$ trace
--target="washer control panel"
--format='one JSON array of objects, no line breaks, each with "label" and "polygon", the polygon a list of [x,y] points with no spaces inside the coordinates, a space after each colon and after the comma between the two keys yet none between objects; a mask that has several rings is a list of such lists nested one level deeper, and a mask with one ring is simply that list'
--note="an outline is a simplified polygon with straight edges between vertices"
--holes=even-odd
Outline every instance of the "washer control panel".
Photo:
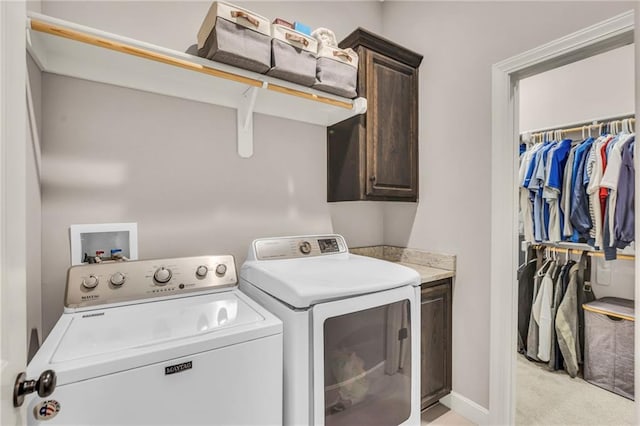
[{"label": "washer control panel", "polygon": [[315,236],[309,236],[289,237],[261,239],[254,241],[254,249],[256,259],[261,260],[284,259],[300,258],[343,253],[347,252],[347,246],[343,237],[339,235],[317,235]]},{"label": "washer control panel", "polygon": [[80,308],[115,303],[129,302],[158,297],[163,297],[199,291],[209,291],[238,285],[234,257],[229,255],[165,259],[98,263],[71,267],[68,272],[65,300],[66,308]]}]

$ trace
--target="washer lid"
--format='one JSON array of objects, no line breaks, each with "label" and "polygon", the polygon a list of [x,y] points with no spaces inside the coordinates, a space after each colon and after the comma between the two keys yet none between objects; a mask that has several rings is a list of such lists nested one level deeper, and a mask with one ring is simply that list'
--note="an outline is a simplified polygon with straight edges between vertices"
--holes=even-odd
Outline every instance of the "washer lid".
[{"label": "washer lid", "polygon": [[80,312],[63,314],[27,367],[28,377],[36,376],[48,368],[56,372],[59,386],[150,365],[160,365],[160,372],[164,371],[162,365],[172,360],[188,358],[192,355],[260,339],[280,338],[282,331],[282,323],[279,319],[238,290],[233,289],[222,293],[215,293]]},{"label": "washer lid", "polygon": [[298,308],[305,308],[321,302],[386,290],[407,285],[420,286],[420,276],[415,270],[387,261],[345,253],[328,256],[278,260],[253,260],[245,262],[241,269],[241,278],[289,305]]},{"label": "washer lid", "polygon": [[265,318],[238,298],[233,292],[215,295],[188,297],[161,302],[139,304],[73,314],[64,334],[51,358],[53,364],[136,348],[143,348],[191,337],[203,336],[227,329],[261,321]]}]

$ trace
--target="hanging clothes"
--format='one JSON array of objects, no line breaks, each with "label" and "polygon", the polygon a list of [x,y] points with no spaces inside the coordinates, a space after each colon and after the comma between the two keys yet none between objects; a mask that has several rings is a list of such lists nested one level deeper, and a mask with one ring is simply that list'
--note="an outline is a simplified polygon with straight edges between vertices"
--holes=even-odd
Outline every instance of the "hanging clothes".
[{"label": "hanging clothes", "polygon": [[565,166],[571,147],[571,139],[565,139],[558,143],[549,151],[546,170],[545,183],[543,190],[543,197],[549,208],[548,237],[548,241],[554,242],[558,242],[562,240],[563,219],[561,215],[559,203],[563,184],[563,177]]},{"label": "hanging clothes", "polygon": [[527,345],[526,356],[532,360],[538,361],[539,337],[539,329],[538,324],[534,318],[533,306],[540,290],[540,287],[548,269],[552,261],[546,260],[536,273],[534,279],[534,285],[532,303],[532,308],[527,336]]},{"label": "hanging clothes", "polygon": [[581,145],[576,152],[576,156],[574,160],[574,182],[572,186],[572,190],[571,213],[570,218],[574,229],[573,242],[578,242],[581,237],[586,239],[592,226],[591,217],[589,213],[589,204],[588,197],[584,183],[585,170],[585,166],[589,157],[593,143],[593,139],[589,139]]},{"label": "hanging clothes", "polygon": [[[604,251],[606,260],[616,259],[616,249],[626,247],[634,240],[635,224],[634,214],[635,186],[634,154],[635,134],[621,132],[617,134],[603,134],[595,138],[589,137],[576,144],[570,139],[536,143],[521,154],[518,175],[521,228],[525,241],[558,243],[564,241],[587,243],[596,248]],[[629,126],[623,126],[627,132],[631,130]]]},{"label": "hanging clothes", "polygon": [[573,163],[578,146],[574,146],[570,151],[565,166],[563,177],[563,181],[561,199],[561,207],[563,218],[563,239],[567,239],[573,235],[573,227],[570,220],[571,202],[571,189],[573,174]]},{"label": "hanging clothes", "polygon": [[568,285],[564,296],[558,308],[555,324],[558,345],[564,361],[564,368],[571,377],[576,377],[579,370],[579,362],[581,362],[581,351],[578,336],[579,327],[578,320],[578,274],[579,266],[573,262],[570,267],[568,275]]},{"label": "hanging clothes", "polygon": [[616,257],[616,252],[615,225],[616,221],[615,216],[618,192],[618,185],[622,164],[622,152],[627,144],[633,142],[635,138],[633,134],[623,134],[611,142],[607,148],[608,153],[607,158],[607,165],[600,184],[601,188],[608,191],[606,206],[606,214],[604,218],[603,235],[603,243],[606,260],[614,260]]},{"label": "hanging clothes", "polygon": [[[556,259],[543,259],[543,250],[538,250],[538,258],[527,262],[519,269],[519,309],[523,304],[526,308],[526,297],[531,296],[532,303],[528,323],[525,319],[526,312],[519,312],[518,334],[520,343],[519,351],[525,354],[528,359],[547,363],[547,369],[552,370],[565,369],[571,377],[577,377],[584,352],[584,312],[581,305],[595,299],[589,283],[590,269],[590,259],[587,252],[582,253],[579,263],[569,259],[564,263]],[[525,335],[525,325],[528,325]]]},{"label": "hanging clothes", "polygon": [[616,202],[615,223],[615,234],[616,244],[618,248],[624,248],[634,240],[635,228],[635,184],[634,153],[635,141],[623,147],[622,160],[618,186],[618,194]]},{"label": "hanging clothes", "polygon": [[535,280],[535,275],[537,271],[537,260],[533,259],[520,266],[518,273],[518,351],[526,355],[527,349],[527,344],[529,327],[529,323],[534,296]]},{"label": "hanging clothes", "polygon": [[532,193],[533,199],[533,212],[534,234],[535,241],[546,241],[548,238],[547,227],[548,229],[548,219],[549,215],[548,206],[544,201],[543,196],[543,191],[546,174],[545,170],[548,152],[556,145],[556,142],[547,142],[544,146],[537,151],[532,163],[535,162],[532,175],[528,187]]},{"label": "hanging clothes", "polygon": [[538,348],[537,357],[540,361],[547,362],[550,360],[551,346],[551,331],[553,320],[551,309],[553,300],[553,286],[557,273],[557,261],[551,261],[550,265],[542,280],[540,288],[536,296],[532,309],[533,318],[538,326]]},{"label": "hanging clothes", "polygon": [[520,207],[523,224],[524,237],[525,241],[534,241],[535,239],[534,233],[533,212],[533,199],[531,193],[528,187],[532,177],[535,166],[534,160],[537,152],[543,147],[542,143],[536,144],[521,156],[521,162],[519,170],[520,202]]},{"label": "hanging clothes", "polygon": [[551,349],[550,360],[548,364],[548,368],[553,371],[562,369],[563,360],[561,351],[560,350],[555,326],[557,319],[557,314],[559,306],[563,298],[567,286],[563,284],[568,278],[568,274],[571,264],[568,262],[561,266],[556,280],[554,283],[554,294],[551,309],[551,313],[553,321],[553,324],[551,328]]}]

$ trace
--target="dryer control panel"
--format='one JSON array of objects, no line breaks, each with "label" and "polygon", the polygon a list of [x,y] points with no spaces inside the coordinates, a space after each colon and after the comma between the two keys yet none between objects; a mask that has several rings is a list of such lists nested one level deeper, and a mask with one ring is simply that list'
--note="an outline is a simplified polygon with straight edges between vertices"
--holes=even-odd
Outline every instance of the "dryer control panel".
[{"label": "dryer control panel", "polygon": [[237,286],[237,274],[233,256],[229,255],[206,256],[166,259],[98,263],[71,267],[68,272],[65,300],[65,307],[71,309],[83,308],[116,303],[120,304],[137,303],[145,299],[161,297],[181,296],[186,293],[217,290]]},{"label": "dryer control panel", "polygon": [[253,248],[256,260],[290,259],[336,254],[348,252],[346,242],[342,236],[333,234],[331,235],[319,235],[290,237],[268,238],[255,240],[253,244]]}]

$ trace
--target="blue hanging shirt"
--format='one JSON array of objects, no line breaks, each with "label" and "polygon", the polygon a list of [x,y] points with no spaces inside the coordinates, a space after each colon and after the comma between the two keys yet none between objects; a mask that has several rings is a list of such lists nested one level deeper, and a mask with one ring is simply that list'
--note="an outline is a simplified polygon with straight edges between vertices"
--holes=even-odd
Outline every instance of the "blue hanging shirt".
[{"label": "blue hanging shirt", "polygon": [[[584,183],[584,179],[586,168],[586,163],[593,145],[594,140],[590,139],[578,148],[576,152],[576,158],[578,161],[574,184],[572,190],[572,200],[570,220],[574,228],[573,242],[577,242],[580,237],[587,239],[589,238],[589,232],[593,225],[591,219],[589,208],[589,200]],[[577,164],[574,161],[574,166]]]}]

